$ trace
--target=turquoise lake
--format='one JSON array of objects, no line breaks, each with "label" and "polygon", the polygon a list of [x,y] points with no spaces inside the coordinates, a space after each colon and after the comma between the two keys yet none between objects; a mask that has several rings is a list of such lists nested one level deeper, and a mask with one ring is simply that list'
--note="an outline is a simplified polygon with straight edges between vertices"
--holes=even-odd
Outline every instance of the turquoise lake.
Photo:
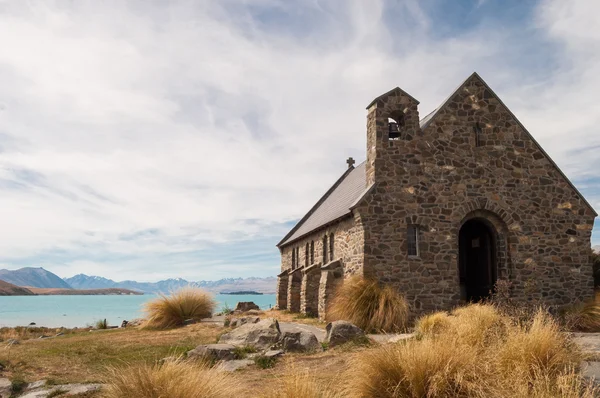
[{"label": "turquoise lake", "polygon": [[[0,296],[0,327],[26,326],[33,322],[38,326],[55,327],[83,327],[87,325],[92,325],[98,320],[106,318],[109,325],[120,325],[123,320],[130,320],[142,317],[142,305],[157,296],[151,295],[121,296],[117,295],[95,296],[57,296]],[[234,308],[238,301],[252,301],[263,309],[268,309],[275,305],[275,294],[266,294],[264,295],[215,295],[218,311],[225,305]]]}]

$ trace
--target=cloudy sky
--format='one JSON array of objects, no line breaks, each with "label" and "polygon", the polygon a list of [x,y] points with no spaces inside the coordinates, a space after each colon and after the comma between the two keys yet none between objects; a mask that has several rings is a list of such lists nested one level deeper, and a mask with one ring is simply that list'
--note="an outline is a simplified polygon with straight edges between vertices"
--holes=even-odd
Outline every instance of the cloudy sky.
[{"label": "cloudy sky", "polygon": [[[365,157],[365,106],[378,95],[398,85],[421,101],[420,114],[425,116],[474,70],[480,73],[596,208],[600,210],[600,35],[597,23],[599,1],[445,0],[401,1],[363,0],[75,1],[0,0],[0,267],[42,266],[64,277],[80,273],[123,279],[153,281],[174,276],[193,280],[276,275],[280,258],[275,244],[346,168],[345,160],[349,155],[361,162]],[[593,241],[600,245],[600,229],[597,225]]]}]

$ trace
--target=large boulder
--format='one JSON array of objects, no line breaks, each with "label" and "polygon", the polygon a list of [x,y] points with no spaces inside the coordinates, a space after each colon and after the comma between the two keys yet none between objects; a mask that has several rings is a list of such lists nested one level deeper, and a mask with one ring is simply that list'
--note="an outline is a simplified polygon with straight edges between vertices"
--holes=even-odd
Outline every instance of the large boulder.
[{"label": "large boulder", "polygon": [[193,359],[197,358],[199,359],[203,358],[217,360],[232,360],[236,359],[235,351],[235,346],[230,344],[209,344],[207,345],[198,345],[195,349],[188,351],[187,356]]},{"label": "large boulder", "polygon": [[351,323],[347,321],[340,320],[329,323],[326,327],[326,335],[325,342],[331,347],[345,343],[351,341],[357,340],[365,337],[363,330]]},{"label": "large boulder", "polygon": [[238,302],[236,306],[235,311],[246,312],[246,311],[255,310],[260,310],[259,306],[257,305],[253,302]]},{"label": "large boulder", "polygon": [[322,348],[316,337],[313,333],[305,331],[287,331],[282,334],[281,344],[284,351],[288,352],[314,352],[322,349]]},{"label": "large boulder", "polygon": [[223,334],[219,340],[219,343],[226,344],[230,344],[236,346],[252,346],[259,349],[267,349],[277,342],[278,342],[281,336],[279,325],[276,319],[268,318],[256,323],[247,323],[227,333]]}]

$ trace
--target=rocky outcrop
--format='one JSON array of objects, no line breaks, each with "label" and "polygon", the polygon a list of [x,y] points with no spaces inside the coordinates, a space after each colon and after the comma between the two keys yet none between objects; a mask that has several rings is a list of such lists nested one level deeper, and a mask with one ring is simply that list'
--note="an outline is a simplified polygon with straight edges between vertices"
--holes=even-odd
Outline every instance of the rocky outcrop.
[{"label": "rocky outcrop", "polygon": [[260,317],[254,316],[252,317],[231,318],[229,326],[233,328],[241,326],[248,323],[255,324],[253,323],[257,323],[260,321]]},{"label": "rocky outcrop", "polygon": [[360,328],[349,322],[340,320],[329,323],[326,327],[326,335],[325,342],[331,347],[338,345],[343,344],[350,341],[354,341],[358,339],[365,338],[365,334]]},{"label": "rocky outcrop", "polygon": [[281,337],[281,333],[277,320],[270,318],[251,324],[247,323],[221,336],[218,343],[225,344],[230,344],[236,346],[251,346],[260,349],[266,349],[279,341]]},{"label": "rocky outcrop", "polygon": [[284,351],[289,352],[313,352],[323,350],[315,335],[312,333],[304,331],[289,331],[283,333],[281,341],[281,345]]},{"label": "rocky outcrop", "polygon": [[232,360],[236,359],[235,350],[235,346],[230,344],[210,344],[206,345],[201,345],[192,350],[187,353],[188,358],[199,359],[224,360]]},{"label": "rocky outcrop", "polygon": [[260,310],[260,307],[253,302],[238,302],[236,306],[235,311],[245,312],[251,310]]}]

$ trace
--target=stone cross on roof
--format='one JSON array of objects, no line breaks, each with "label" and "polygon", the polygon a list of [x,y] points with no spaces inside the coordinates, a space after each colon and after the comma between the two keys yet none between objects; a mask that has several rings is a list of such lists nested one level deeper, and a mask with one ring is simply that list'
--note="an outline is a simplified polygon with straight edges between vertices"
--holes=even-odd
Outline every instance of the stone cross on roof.
[{"label": "stone cross on roof", "polygon": [[349,157],[346,162],[348,164],[348,168],[352,168],[355,163],[355,160],[351,157]]}]

